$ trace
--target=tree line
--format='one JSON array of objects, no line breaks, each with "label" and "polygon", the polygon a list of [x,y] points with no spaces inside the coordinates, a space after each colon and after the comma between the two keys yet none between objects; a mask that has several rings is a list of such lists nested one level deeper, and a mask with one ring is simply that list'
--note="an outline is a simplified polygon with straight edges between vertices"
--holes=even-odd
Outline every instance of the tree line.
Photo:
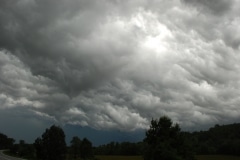
[{"label": "tree line", "polygon": [[[145,154],[148,158],[155,153],[159,155],[166,150],[166,152],[175,153],[185,155],[231,155],[240,156],[240,123],[237,123],[225,125],[216,125],[212,127],[205,131],[185,132],[180,130],[180,128],[177,124],[173,125],[170,119],[166,117],[163,117],[158,120],[152,120],[150,128],[146,133],[146,137],[143,142],[133,143],[126,142],[122,143],[112,142],[108,144],[99,146],[95,150],[97,154],[104,155],[141,155]],[[123,148],[129,148],[126,152]],[[147,151],[147,147],[149,150]]]},{"label": "tree line", "polygon": [[16,145],[14,139],[10,138],[3,134],[0,134],[0,149],[10,149],[11,154],[30,159],[51,160],[59,159],[57,160],[74,159],[94,159],[94,155],[140,155],[144,157],[144,160],[157,160],[161,159],[168,160],[194,160],[194,155],[218,154],[240,155],[240,124],[221,125],[216,125],[208,130],[207,131],[187,132],[181,131],[179,124],[174,124],[169,117],[164,116],[157,119],[152,119],[149,129],[146,131],[146,135],[143,141],[135,143],[129,142],[111,142],[107,144],[96,147],[93,147],[91,142],[86,138],[81,139],[77,136],[72,138],[69,146],[66,145],[64,131],[58,126],[53,125],[42,134],[42,136],[37,138],[33,144],[27,144],[22,140]]},{"label": "tree line", "polygon": [[85,137],[82,141],[79,137],[73,137],[70,143],[70,146],[67,146],[65,140],[65,134],[61,127],[53,125],[48,129],[46,129],[42,136],[37,138],[33,144],[27,144],[24,140],[20,140],[19,143],[15,144],[15,140],[11,138],[9,138],[5,135],[4,134],[0,134],[0,148],[1,150],[5,149],[9,149],[9,154],[15,156],[35,160],[54,160],[77,159],[81,158],[82,159],[93,159],[93,149],[91,141],[90,141],[86,138]]},{"label": "tree line", "polygon": [[1,150],[12,147],[12,146],[15,141],[13,138],[9,138],[7,135],[0,133],[0,150]]},{"label": "tree line", "polygon": [[134,156],[135,155],[139,155],[143,156],[144,160],[157,160],[161,159],[166,160],[194,160],[194,153],[192,148],[188,141],[186,136],[182,133],[178,124],[173,124],[170,118],[164,116],[162,117],[151,121],[150,128],[146,131],[146,135],[143,141],[136,143],[124,142],[122,143],[112,142],[108,144],[99,146],[95,150],[96,154],[111,155],[130,155]]},{"label": "tree line", "polygon": [[236,124],[222,125],[216,125],[208,130],[206,131],[202,131],[190,133],[185,133],[188,138],[189,136],[189,141],[191,142],[193,147],[196,154],[200,154],[211,155],[215,154],[232,155],[240,156],[240,123],[234,123]]},{"label": "tree line", "polygon": [[116,142],[110,142],[110,143],[102,145],[99,146],[94,148],[94,154],[97,155],[124,155],[129,156],[138,155],[142,155],[144,148],[144,143],[142,142],[132,143],[134,142],[120,142],[122,143]]}]

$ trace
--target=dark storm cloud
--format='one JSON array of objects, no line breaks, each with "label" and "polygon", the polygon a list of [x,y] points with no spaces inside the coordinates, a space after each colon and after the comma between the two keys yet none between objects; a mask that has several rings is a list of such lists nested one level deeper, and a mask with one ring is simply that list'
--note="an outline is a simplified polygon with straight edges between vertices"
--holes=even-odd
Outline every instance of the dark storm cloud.
[{"label": "dark storm cloud", "polygon": [[222,0],[183,0],[186,2],[193,5],[196,5],[198,8],[203,9],[202,11],[206,10],[211,12],[212,13],[217,15],[221,15],[229,11],[230,9],[231,11],[232,6],[234,3],[234,1]]},{"label": "dark storm cloud", "polygon": [[144,0],[120,1],[101,0],[97,1],[89,0],[34,0],[21,0],[17,1],[9,0],[0,2],[0,59],[0,109],[5,110],[16,108],[21,108],[38,117],[60,123],[94,127],[98,129],[108,129],[117,128],[121,130],[133,130],[147,127],[151,118],[156,118],[162,115],[167,115],[186,128],[190,127],[238,121],[240,113],[239,106],[240,85],[238,75],[240,71],[239,57],[239,20],[238,1],[187,1],[153,1],[149,2]]},{"label": "dark storm cloud", "polygon": [[[31,71],[36,75],[42,75],[57,80],[63,88],[71,94],[76,86],[78,90],[82,88],[87,88],[96,83],[94,75],[98,75],[107,76],[107,74],[100,70],[96,63],[94,67],[94,59],[91,58],[91,52],[97,52],[80,45],[89,45],[86,38],[90,35],[99,22],[104,22],[101,17],[104,6],[100,4],[89,1],[72,1],[65,2],[67,1],[18,1],[17,3],[14,1],[10,1],[3,4],[1,17],[3,17],[1,31],[1,35],[2,47],[12,50],[12,51],[19,50],[18,55],[22,61],[31,67]],[[105,62],[105,58],[98,57]],[[78,76],[73,79],[71,78],[77,74]],[[85,61],[88,57],[91,61]],[[76,38],[77,42],[74,41]]]}]

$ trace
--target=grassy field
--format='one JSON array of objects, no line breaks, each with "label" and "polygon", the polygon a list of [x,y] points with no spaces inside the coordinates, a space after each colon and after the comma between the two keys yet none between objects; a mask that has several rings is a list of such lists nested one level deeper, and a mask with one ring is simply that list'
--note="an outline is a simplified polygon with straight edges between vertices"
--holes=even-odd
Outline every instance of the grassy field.
[{"label": "grassy field", "polygon": [[229,156],[217,155],[202,155],[200,156],[196,156],[196,159],[199,160],[240,160],[240,157],[233,156]]},{"label": "grassy field", "polygon": [[[240,157],[232,156],[215,155],[198,155],[197,157],[196,155],[196,160],[240,160]],[[98,160],[143,160],[143,157],[141,156],[96,156],[94,157]],[[5,151],[4,154],[10,155],[9,153]]]},{"label": "grassy field", "polygon": [[144,159],[140,156],[94,156],[99,160],[142,160]]},{"label": "grassy field", "polygon": [[[240,157],[230,156],[224,156],[220,155],[222,156],[216,155],[199,155],[201,156],[196,156],[196,159],[199,160],[240,160]],[[94,156],[99,160],[142,160],[144,159],[140,156]]]}]

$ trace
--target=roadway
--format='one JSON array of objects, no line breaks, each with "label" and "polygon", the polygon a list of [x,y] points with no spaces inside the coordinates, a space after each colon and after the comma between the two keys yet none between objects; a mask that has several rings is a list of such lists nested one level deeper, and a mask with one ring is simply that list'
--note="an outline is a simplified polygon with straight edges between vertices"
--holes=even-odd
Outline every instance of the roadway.
[{"label": "roadway", "polygon": [[0,160],[25,160],[23,159],[17,158],[5,155],[4,153],[3,155],[3,150],[0,150]]}]

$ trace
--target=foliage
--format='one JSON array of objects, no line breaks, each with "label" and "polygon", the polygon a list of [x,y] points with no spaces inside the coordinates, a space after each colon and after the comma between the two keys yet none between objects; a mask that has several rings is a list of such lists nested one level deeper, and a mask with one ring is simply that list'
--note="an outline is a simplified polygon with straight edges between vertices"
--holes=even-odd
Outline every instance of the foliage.
[{"label": "foliage", "polygon": [[93,150],[92,143],[86,138],[85,138],[82,140],[76,136],[74,137],[73,137],[70,143],[71,143],[70,150],[70,155],[73,155],[70,157],[73,157],[75,159],[79,158],[79,157],[83,159],[89,159],[93,158]]},{"label": "foliage", "polygon": [[38,159],[45,160],[54,160],[58,159],[59,160],[63,160],[65,159],[66,151],[67,151],[66,148],[65,136],[64,132],[61,128],[54,125],[53,125],[42,134],[42,138],[38,138],[36,139],[34,144],[36,151],[36,155]]},{"label": "foliage", "polygon": [[0,150],[5,149],[10,149],[13,145],[15,141],[14,139],[8,137],[7,135],[0,133]]},{"label": "foliage", "polygon": [[30,158],[34,157],[34,146],[31,144],[24,143],[26,142],[24,140],[20,140],[19,143],[20,144],[14,144],[10,149],[10,154],[18,157],[26,158]]},{"label": "foliage", "polygon": [[144,149],[144,145],[143,142],[134,143],[130,142],[124,142],[120,143],[116,142],[110,142],[110,143],[103,145],[101,145],[95,148],[95,155],[123,155],[127,156],[142,155]]},{"label": "foliage", "polygon": [[75,137],[73,137],[70,143],[71,143],[70,150],[71,156],[72,154],[74,159],[75,159],[80,157],[81,153],[81,142],[80,137],[79,139],[76,135]]},{"label": "foliage", "polygon": [[194,147],[197,154],[218,154],[231,155],[235,155],[239,156],[240,154],[240,124],[232,124],[228,125],[224,125],[220,126],[221,125],[216,125],[207,131],[193,132],[195,133],[190,134],[189,138],[193,140],[192,142]]},{"label": "foliage", "polygon": [[81,158],[86,159],[94,157],[93,156],[92,143],[86,138],[84,138],[81,143],[81,150],[82,154],[81,152]]},{"label": "foliage", "polygon": [[[144,154],[145,160],[152,159],[179,160],[192,160],[194,151],[198,155],[230,155],[240,156],[240,124],[221,125],[216,125],[208,130],[207,131],[191,132],[182,132],[178,124],[173,124],[171,120],[167,117],[162,117],[158,120],[152,120],[149,130],[146,133],[146,137],[143,142],[134,143],[130,142],[121,142],[123,143],[113,142],[99,146],[94,148],[94,155],[105,155],[96,157],[99,159],[112,157],[119,158],[120,156],[115,155],[126,155],[124,157],[128,159],[140,157]],[[10,149],[10,154],[19,157],[32,159],[35,155],[38,159],[51,160],[56,159],[61,160],[65,159],[66,150],[65,135],[63,131],[60,127],[53,126],[49,129],[46,129],[41,138],[37,138],[34,144],[28,144],[23,141],[25,140],[20,140],[18,144],[14,144],[14,139],[9,138],[5,135],[0,133],[0,149]],[[93,149],[92,144],[89,140],[85,138],[82,140],[77,137],[73,137],[68,152],[68,158],[73,159],[93,159]],[[214,160],[214,156],[204,156],[206,160],[210,159]],[[197,156],[197,159],[201,160],[203,156]],[[220,156],[220,159],[224,159],[224,156]],[[104,156],[106,155],[112,155],[110,156]]]},{"label": "foliage", "polygon": [[[162,125],[159,124],[159,121],[155,120],[152,120],[150,128],[146,136],[150,138],[145,138],[145,144],[141,142],[137,143],[133,143],[127,142],[123,143],[113,142],[95,148],[95,155],[141,155],[147,148],[147,151],[145,155],[160,151],[165,152],[164,150],[167,150],[165,154],[173,152],[175,156],[179,153],[184,157],[188,157],[194,153],[198,155],[211,155],[215,154],[224,155],[233,155],[240,156],[240,123],[236,124],[222,125],[216,125],[208,130],[207,131],[189,132],[181,132],[178,125],[173,125],[171,121],[167,116],[160,118]],[[160,133],[159,137],[156,133]],[[172,136],[174,132],[176,136]],[[156,148],[150,148],[154,146]],[[174,146],[174,142],[176,143]],[[162,129],[167,128],[169,129]],[[149,135],[154,135],[150,136]]]},{"label": "foliage", "polygon": [[171,119],[165,116],[163,117],[162,117],[158,120],[152,120],[151,123],[150,128],[146,133],[146,137],[144,140],[145,144],[146,142],[146,147],[144,157],[145,160],[157,160],[161,159],[168,160],[190,160],[194,159],[193,154],[194,153],[189,152],[189,146],[185,144],[184,137],[181,132],[178,124],[173,125]]}]

